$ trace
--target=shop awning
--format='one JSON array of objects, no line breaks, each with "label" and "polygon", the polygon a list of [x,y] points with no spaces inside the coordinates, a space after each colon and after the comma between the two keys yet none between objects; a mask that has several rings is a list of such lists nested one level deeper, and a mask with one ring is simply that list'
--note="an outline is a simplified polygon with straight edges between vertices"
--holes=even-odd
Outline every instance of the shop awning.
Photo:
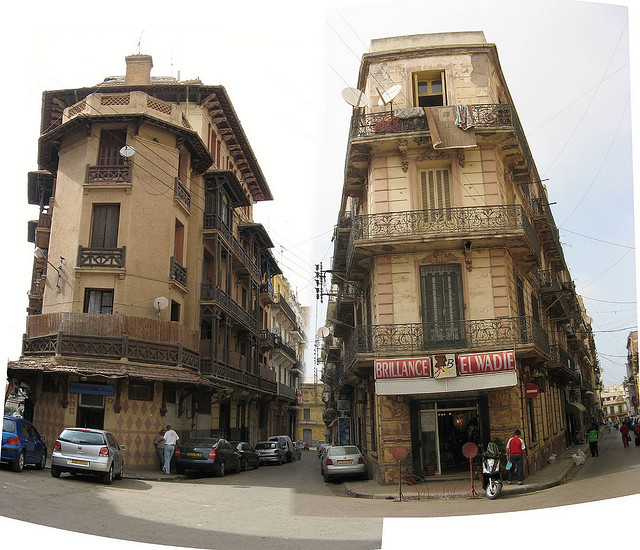
[{"label": "shop awning", "polygon": [[567,413],[573,413],[577,414],[586,412],[586,410],[585,406],[580,403],[576,402],[567,402],[566,405],[566,409]]}]

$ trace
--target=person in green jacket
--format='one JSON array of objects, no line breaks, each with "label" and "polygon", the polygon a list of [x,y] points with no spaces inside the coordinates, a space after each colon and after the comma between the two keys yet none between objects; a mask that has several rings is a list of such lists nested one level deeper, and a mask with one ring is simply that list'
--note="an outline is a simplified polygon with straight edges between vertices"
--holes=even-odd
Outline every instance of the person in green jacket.
[{"label": "person in green jacket", "polygon": [[597,425],[594,423],[592,423],[589,429],[587,437],[589,444],[592,457],[598,457],[598,445],[599,433]]}]

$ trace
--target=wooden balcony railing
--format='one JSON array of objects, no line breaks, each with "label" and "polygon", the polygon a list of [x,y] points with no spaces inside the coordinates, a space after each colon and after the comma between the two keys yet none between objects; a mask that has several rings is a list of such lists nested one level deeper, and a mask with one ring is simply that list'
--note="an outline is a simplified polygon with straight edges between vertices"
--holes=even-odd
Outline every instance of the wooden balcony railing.
[{"label": "wooden balcony railing", "polygon": [[[211,283],[203,283],[201,286],[201,302],[213,302],[246,326],[254,330],[258,330],[258,321],[255,316],[245,310],[226,293],[222,289]],[[200,307],[205,307],[202,303]]]},{"label": "wooden balcony railing", "polygon": [[78,267],[125,268],[125,257],[126,247],[112,249],[92,248],[79,246],[77,263]]},{"label": "wooden balcony railing", "polygon": [[86,170],[86,175],[85,180],[87,184],[108,183],[131,183],[131,164],[124,164],[122,165],[96,165],[98,166],[87,165]]}]

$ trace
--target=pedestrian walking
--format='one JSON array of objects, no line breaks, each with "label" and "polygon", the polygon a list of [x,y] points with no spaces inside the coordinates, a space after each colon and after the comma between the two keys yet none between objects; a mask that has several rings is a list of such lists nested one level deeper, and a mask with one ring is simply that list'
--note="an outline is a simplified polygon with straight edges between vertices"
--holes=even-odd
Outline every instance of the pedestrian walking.
[{"label": "pedestrian walking", "polygon": [[179,439],[178,434],[172,429],[170,425],[166,425],[166,431],[164,435],[165,444],[164,451],[164,465],[162,471],[166,474],[170,474],[170,465],[171,459],[174,453],[176,445]]},{"label": "pedestrian walking", "polygon": [[590,427],[587,436],[592,457],[598,457],[598,449],[599,431],[597,426],[594,421]]},{"label": "pedestrian walking", "polygon": [[155,445],[157,455],[160,461],[161,469],[164,464],[164,452],[165,442],[164,435],[166,431],[165,429],[161,429],[159,433],[154,440],[154,447]]},{"label": "pedestrian walking", "polygon": [[514,436],[509,439],[506,446],[507,460],[511,462],[511,467],[508,471],[507,478],[507,484],[511,484],[514,470],[517,470],[518,474],[518,484],[523,485],[523,470],[524,458],[527,458],[525,441],[520,438],[521,432],[517,428],[514,433]]},{"label": "pedestrian walking", "polygon": [[629,445],[629,441],[630,437],[628,437],[628,433],[629,429],[627,425],[628,424],[623,423],[620,427],[620,432],[622,437],[623,445],[626,449]]}]

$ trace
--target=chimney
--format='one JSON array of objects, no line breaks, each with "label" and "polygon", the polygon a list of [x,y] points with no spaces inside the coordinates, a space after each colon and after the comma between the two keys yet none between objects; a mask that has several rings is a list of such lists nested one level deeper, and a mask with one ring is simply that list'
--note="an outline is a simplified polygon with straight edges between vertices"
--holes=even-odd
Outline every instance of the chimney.
[{"label": "chimney", "polygon": [[151,55],[144,55],[138,54],[125,57],[126,65],[125,85],[149,85],[151,82],[150,72],[153,65]]}]

